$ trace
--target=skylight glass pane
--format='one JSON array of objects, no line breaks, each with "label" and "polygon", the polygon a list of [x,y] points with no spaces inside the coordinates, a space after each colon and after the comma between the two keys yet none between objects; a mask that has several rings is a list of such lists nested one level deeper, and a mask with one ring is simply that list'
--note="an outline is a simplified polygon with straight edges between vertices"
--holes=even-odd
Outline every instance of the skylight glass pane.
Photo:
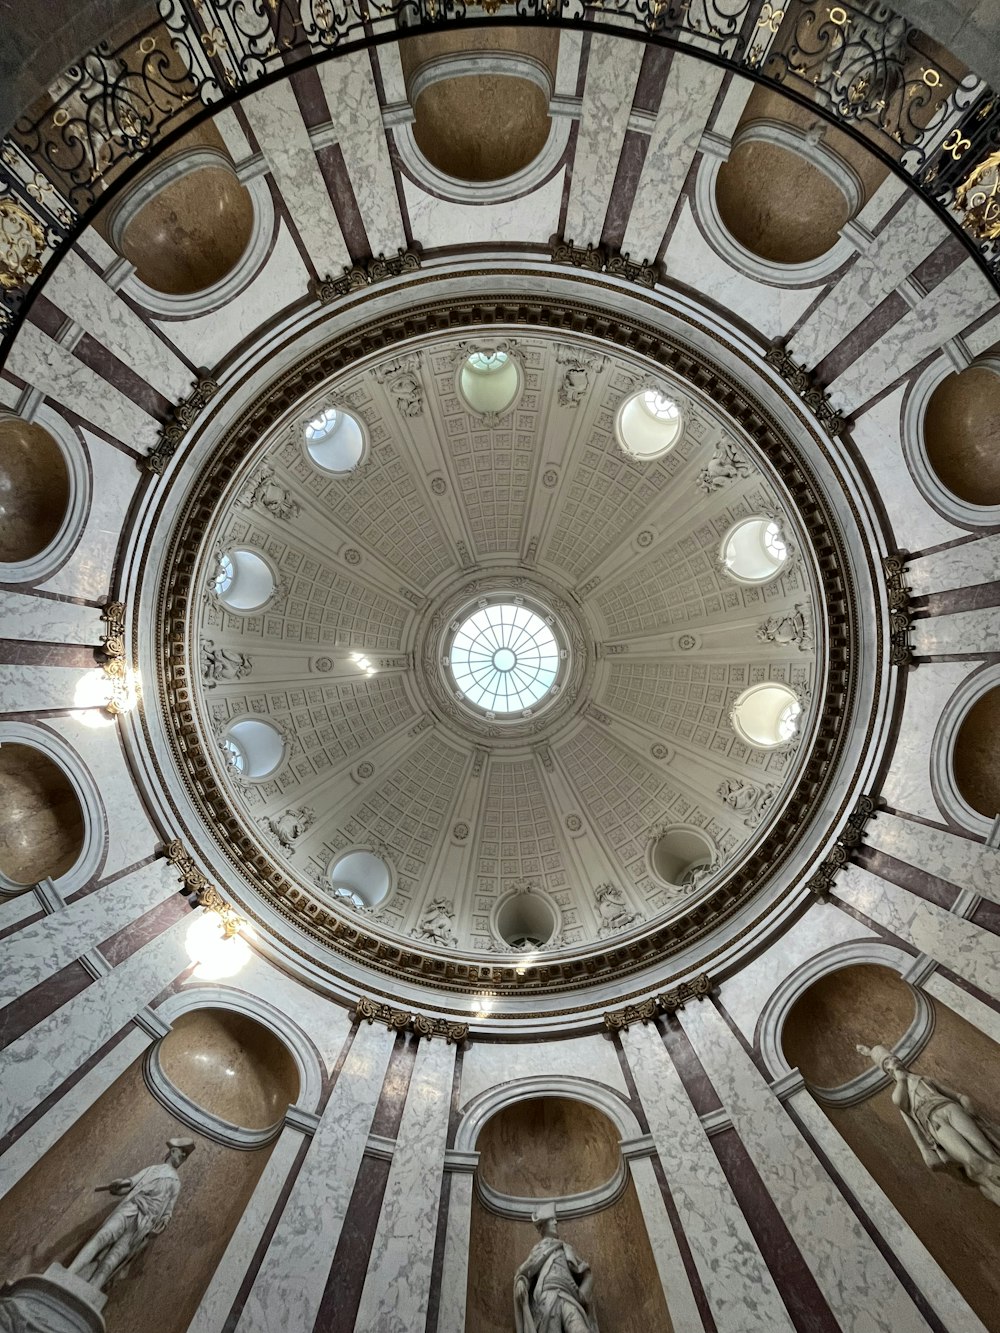
[{"label": "skylight glass pane", "polygon": [[479,609],[465,620],[456,633],[450,653],[450,663],[454,677],[467,702],[488,712],[515,713],[533,707],[546,695],[555,682],[559,665],[559,653],[553,634],[542,618],[525,607],[505,603]]}]

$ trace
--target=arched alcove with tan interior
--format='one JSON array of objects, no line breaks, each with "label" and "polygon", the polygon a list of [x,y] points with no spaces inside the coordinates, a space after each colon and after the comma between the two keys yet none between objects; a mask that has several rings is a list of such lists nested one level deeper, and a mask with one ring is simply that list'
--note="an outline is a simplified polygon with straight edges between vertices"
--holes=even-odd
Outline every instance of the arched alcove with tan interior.
[{"label": "arched alcove with tan interior", "polygon": [[550,131],[549,101],[558,52],[558,31],[542,32],[513,28],[422,35],[399,44],[405,81],[414,112],[413,134],[416,144],[431,165],[448,177],[467,182],[487,182],[505,179],[527,167],[544,148]]},{"label": "arched alcove with tan interior", "polygon": [[[477,1177],[488,1189],[506,1197],[557,1202],[559,1235],[592,1265],[599,1326],[621,1333],[646,1333],[652,1329],[673,1332],[634,1183],[629,1175],[623,1191],[609,1204],[583,1216],[559,1218],[558,1199],[596,1189],[613,1178],[621,1165],[619,1131],[602,1111],[572,1098],[543,1096],[516,1102],[502,1109],[485,1124],[475,1145],[480,1154]],[[529,1220],[500,1215],[488,1207],[479,1188],[473,1198],[468,1273],[466,1333],[508,1333],[513,1326],[512,1277],[539,1237]]]},{"label": "arched alcove with tan interior", "polygon": [[135,266],[137,280],[156,291],[171,296],[186,296],[206,290],[224,280],[240,262],[250,242],[254,225],[254,206],[250,194],[238,178],[219,131],[209,121],[183,137],[175,147],[123,193],[106,213],[99,216],[96,226],[120,254]]},{"label": "arched alcove with tan interior", "polygon": [[195,1152],[180,1166],[181,1190],[170,1225],[130,1264],[128,1280],[110,1285],[104,1316],[109,1333],[126,1333],[155,1326],[157,1333],[185,1333],[270,1156],[274,1142],[247,1152],[217,1142],[181,1121],[154,1098],[145,1085],[140,1057],[91,1106],[0,1201],[0,1269],[9,1281],[31,1272],[42,1272],[53,1262],[68,1264],[119,1200],[95,1189],[165,1159],[167,1139],[180,1136],[194,1140]]},{"label": "arched alcove with tan interior", "polygon": [[83,810],[70,779],[60,766],[40,749],[15,742],[0,743],[0,873],[11,884],[28,886],[47,878],[58,878],[73,866],[83,850],[85,838]]},{"label": "arched alcove with tan interior", "polygon": [[40,554],[53,542],[66,518],[70,500],[70,477],[65,457],[52,435],[42,426],[14,416],[0,416],[0,563],[24,562]]},{"label": "arched alcove with tan interior", "polygon": [[[996,1209],[956,1167],[929,1170],[899,1109],[893,1104],[891,1083],[852,1105],[834,1105],[818,1097],[826,1115],[911,1228],[987,1326],[992,1327],[1000,1301],[1000,1279],[993,1246],[984,1244],[983,1237],[996,1235]],[[782,1047],[789,1064],[798,1067],[812,1088],[831,1090],[873,1069],[869,1059],[855,1050],[856,1044],[894,1046],[915,1018],[915,990],[888,967],[856,964],[822,976],[805,990],[789,1011],[782,1033]],[[924,993],[933,1008],[933,1030],[927,1043],[907,1066],[943,1086],[967,1095],[994,1122],[1000,1109],[1000,1047],[961,1016]]]},{"label": "arched alcove with tan interior", "polygon": [[727,161],[718,170],[715,198],[721,220],[734,239],[758,258],[781,265],[802,264],[826,254],[837,242],[840,231],[887,176],[889,170],[861,146],[802,107],[770,89],[757,86],[749,98],[732,141],[733,146]]},{"label": "arched alcove with tan interior", "polygon": [[995,349],[986,357],[961,372],[953,372],[945,377],[931,395],[924,419],[924,444],[928,462],[942,485],[959,498],[971,504],[985,506],[1000,506],[1000,349]]},{"label": "arched alcove with tan interior", "polygon": [[974,810],[991,820],[1000,812],[1000,770],[997,763],[998,746],[1000,742],[1000,686],[996,686],[980,697],[971,707],[960,725],[955,741],[953,756],[953,767],[955,782],[962,796]]}]

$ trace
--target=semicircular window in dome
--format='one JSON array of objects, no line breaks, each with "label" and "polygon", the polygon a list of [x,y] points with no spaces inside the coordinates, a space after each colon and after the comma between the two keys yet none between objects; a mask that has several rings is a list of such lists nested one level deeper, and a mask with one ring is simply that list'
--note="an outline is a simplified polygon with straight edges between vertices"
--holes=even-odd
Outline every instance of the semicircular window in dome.
[{"label": "semicircular window in dome", "polygon": [[222,553],[212,584],[212,589],[219,600],[230,610],[241,612],[257,610],[267,603],[275,591],[275,579],[270,567],[262,557],[251,551],[242,549],[234,549]]},{"label": "semicircular window in dome", "polygon": [[774,577],[788,559],[788,548],[777,521],[766,517],[753,517],[737,523],[728,533],[723,543],[722,553],[724,565],[728,573],[738,580],[749,582],[764,582]]},{"label": "semicircular window in dome", "polygon": [[253,718],[244,718],[230,725],[221,742],[224,755],[234,771],[246,778],[260,778],[273,773],[282,762],[285,748],[281,733],[272,724]]},{"label": "semicircular window in dome", "polygon": [[484,414],[501,413],[511,406],[518,392],[519,376],[516,362],[504,350],[484,348],[471,353],[463,363],[459,376],[459,385],[462,396],[473,411]]},{"label": "semicircular window in dome", "polygon": [[509,602],[479,608],[460,624],[451,646],[449,663],[457,685],[467,702],[487,712],[510,714],[532,708],[548,694],[555,682],[559,666],[559,650],[551,628],[538,614],[526,607]]},{"label": "semicircular window in dome", "polygon": [[365,444],[364,435],[360,424],[355,417],[339,408],[329,406],[306,423],[303,431],[306,451],[313,464],[323,471],[335,474],[345,474],[354,470],[363,458]]},{"label": "semicircular window in dome", "polygon": [[739,696],[732,709],[733,726],[742,739],[756,748],[773,748],[791,741],[798,734],[802,715],[802,706],[796,694],[787,686],[780,683],[772,682],[750,687]]},{"label": "semicircular window in dome", "polygon": [[373,907],[382,901],[390,891],[391,877],[389,867],[382,858],[367,850],[357,850],[349,853],[335,861],[329,871],[330,883],[334,896],[356,907]]},{"label": "semicircular window in dome", "polygon": [[644,461],[653,461],[668,452],[676,443],[682,427],[682,418],[680,408],[676,401],[661,389],[652,388],[638,391],[625,400],[619,410],[616,422],[616,433],[620,446],[630,455]]}]

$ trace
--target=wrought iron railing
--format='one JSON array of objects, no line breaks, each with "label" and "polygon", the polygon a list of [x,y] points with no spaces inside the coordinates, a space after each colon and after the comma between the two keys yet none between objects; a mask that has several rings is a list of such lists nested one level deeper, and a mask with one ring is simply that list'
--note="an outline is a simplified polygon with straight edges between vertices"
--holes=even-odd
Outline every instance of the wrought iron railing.
[{"label": "wrought iron railing", "polygon": [[51,263],[80,233],[106,199],[140,171],[151,155],[227,104],[264,84],[348,50],[460,24],[541,24],[611,32],[680,49],[779,89],[858,139],[912,185],[964,241],[1000,289],[1000,98],[879,0],[840,4],[763,0],[614,0],[586,7],[572,0],[433,0],[161,0],[159,14],[115,44],[103,43],[63,74],[44,99],[19,121],[0,147],[0,327],[5,351]]}]

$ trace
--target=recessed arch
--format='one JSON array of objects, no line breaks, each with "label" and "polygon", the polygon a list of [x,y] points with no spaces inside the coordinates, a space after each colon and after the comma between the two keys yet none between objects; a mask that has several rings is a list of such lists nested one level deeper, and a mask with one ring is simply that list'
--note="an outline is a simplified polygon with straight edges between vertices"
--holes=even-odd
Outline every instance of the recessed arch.
[{"label": "recessed arch", "polygon": [[56,734],[44,728],[25,723],[5,722],[0,723],[0,891],[16,893],[44,880],[51,880],[62,894],[87,884],[97,871],[104,856],[106,823],[103,805],[94,780],[71,747]]},{"label": "recessed arch", "polygon": [[75,548],[85,525],[90,504],[91,486],[89,462],[83,445],[75,431],[44,403],[28,419],[0,409],[0,579],[7,582],[37,582],[56,572]]},{"label": "recessed arch", "polygon": [[930,763],[932,789],[943,814],[959,826],[984,838],[988,836],[1000,806],[990,809],[1000,797],[996,757],[1000,733],[1000,664],[973,670],[957,688],[943,709],[931,742]]}]

